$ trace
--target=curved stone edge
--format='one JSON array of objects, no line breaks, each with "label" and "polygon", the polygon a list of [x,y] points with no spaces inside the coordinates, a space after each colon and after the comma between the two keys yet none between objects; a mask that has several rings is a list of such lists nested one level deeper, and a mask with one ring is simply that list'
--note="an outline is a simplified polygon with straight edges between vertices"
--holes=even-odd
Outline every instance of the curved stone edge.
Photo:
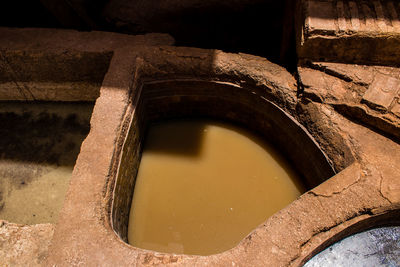
[{"label": "curved stone edge", "polygon": [[[400,158],[399,144],[354,122],[347,120],[339,114],[335,112],[332,106],[313,103],[323,113],[331,112],[330,120],[334,123],[335,127],[339,127],[343,135],[347,135],[347,139],[355,155],[357,162],[323,184],[308,193],[318,198],[327,211],[327,215],[334,218],[337,222],[334,227],[320,231],[303,246],[301,254],[292,262],[292,266],[301,265],[314,255],[321,251],[333,243],[351,234],[371,228],[387,225],[398,225],[400,209],[400,176],[396,170],[396,163]],[[336,184],[335,178],[343,175],[341,184]],[[337,198],[336,203],[327,200]],[[347,196],[347,201],[338,200]],[[337,216],[344,213],[345,217]],[[352,176],[349,172],[355,172]],[[355,180],[350,177],[357,177]]]},{"label": "curved stone edge", "polygon": [[[267,97],[272,98],[290,113],[294,114],[296,106],[296,89],[294,79],[280,67],[254,57],[227,54],[217,51],[183,48],[155,47],[132,50],[121,50],[116,52],[102,86],[100,96],[97,100],[91,122],[91,132],[83,144],[81,150],[50,249],[48,264],[62,266],[83,264],[88,265],[174,265],[193,266],[216,265],[262,266],[266,264],[273,266],[297,266],[334,237],[336,233],[332,230],[354,219],[362,221],[368,217],[387,213],[392,210],[398,210],[399,201],[397,192],[390,192],[389,188],[397,188],[399,179],[395,163],[400,161],[399,145],[384,137],[347,120],[328,106],[318,103],[313,103],[317,113],[327,114],[325,123],[331,127],[339,127],[342,136],[350,146],[358,163],[333,177],[329,181],[333,186],[322,185],[304,195],[284,209],[274,215],[256,229],[234,248],[223,253],[206,257],[158,253],[131,247],[125,243],[113,232],[109,219],[110,188],[114,185],[110,175],[116,150],[115,146],[122,130],[129,102],[134,100],[131,95],[141,88],[141,82],[148,82],[152,79],[166,79],[171,75],[178,80],[187,77],[209,77],[213,74],[213,78],[238,83],[242,82],[262,88]],[[308,249],[310,242],[317,244]],[[234,78],[230,81],[229,77],[240,77],[244,79]]]}]

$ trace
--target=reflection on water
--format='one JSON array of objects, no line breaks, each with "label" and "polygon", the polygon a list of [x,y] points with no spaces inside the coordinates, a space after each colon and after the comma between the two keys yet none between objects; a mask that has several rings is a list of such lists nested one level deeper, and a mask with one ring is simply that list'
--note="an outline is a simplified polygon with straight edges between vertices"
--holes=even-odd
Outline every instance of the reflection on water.
[{"label": "reflection on water", "polygon": [[136,182],[131,209],[128,236],[129,243],[137,247],[164,252],[206,255],[222,252],[235,246],[255,228],[273,214],[287,205],[300,195],[304,190],[298,178],[282,159],[267,145],[257,137],[246,131],[229,125],[215,122],[192,120],[194,121],[172,121],[154,125],[150,129],[147,136]]},{"label": "reflection on water", "polygon": [[26,103],[0,102],[0,219],[23,224],[52,223],[56,222],[60,210],[63,204],[64,198],[78,153],[82,142],[89,130],[89,121],[93,107],[93,103],[60,103],[38,102]]}]

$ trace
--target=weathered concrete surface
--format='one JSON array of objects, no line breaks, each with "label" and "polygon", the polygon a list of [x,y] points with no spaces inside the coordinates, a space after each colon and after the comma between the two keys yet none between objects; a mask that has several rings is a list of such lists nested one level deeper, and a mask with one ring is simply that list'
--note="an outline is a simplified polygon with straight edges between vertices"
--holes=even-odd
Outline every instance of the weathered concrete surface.
[{"label": "weathered concrete surface", "polygon": [[337,111],[358,121],[360,121],[374,128],[392,136],[399,140],[400,136],[400,106],[399,102],[400,96],[400,69],[392,67],[331,63],[317,62],[310,62],[305,66],[298,67],[299,77],[304,90],[302,94],[306,97],[315,101],[333,106]]},{"label": "weathered concrete surface", "polygon": [[390,0],[362,1],[341,0],[337,1],[331,0],[303,0],[299,2],[297,10],[301,10],[297,15],[297,24],[296,28],[297,34],[297,51],[300,60],[324,61],[335,62],[384,65],[387,64],[395,66],[399,66],[400,53],[400,6],[398,2]]},{"label": "weathered concrete surface", "polygon": [[80,32],[72,30],[44,29],[30,29],[0,28],[0,100],[33,100],[56,101],[93,101],[99,96],[99,90],[113,52],[115,49],[126,46],[159,45],[171,45],[174,41],[168,34],[150,34],[139,36],[133,36],[115,33],[97,32]]},{"label": "weathered concrete surface", "polygon": [[54,232],[54,224],[39,224],[32,226],[17,225],[8,223],[5,221],[0,220],[0,261],[3,266],[44,266],[45,264],[48,253],[48,249]]},{"label": "weathered concrete surface", "polygon": [[[294,79],[281,68],[256,57],[228,54],[217,51],[195,49],[160,47],[133,51],[122,50],[115,54],[101,90],[101,94],[96,104],[91,123],[91,132],[82,147],[60,219],[57,225],[49,253],[48,264],[57,266],[84,265],[169,265],[198,266],[211,265],[266,266],[298,266],[330,243],[353,232],[369,227],[373,224],[398,222],[397,212],[400,202],[400,177],[396,166],[400,159],[400,148],[399,144],[369,129],[348,120],[335,111],[331,105],[296,98],[296,89]],[[272,101],[298,119],[316,139],[328,156],[337,155],[329,159],[338,171],[343,170],[324,183],[304,195],[287,207],[274,215],[256,229],[236,247],[223,253],[206,257],[158,253],[132,247],[122,241],[113,231],[110,216],[117,169],[125,133],[141,90],[143,85],[169,79],[174,80],[197,79],[201,81],[207,79],[231,83],[244,88],[252,88],[254,92]]]}]

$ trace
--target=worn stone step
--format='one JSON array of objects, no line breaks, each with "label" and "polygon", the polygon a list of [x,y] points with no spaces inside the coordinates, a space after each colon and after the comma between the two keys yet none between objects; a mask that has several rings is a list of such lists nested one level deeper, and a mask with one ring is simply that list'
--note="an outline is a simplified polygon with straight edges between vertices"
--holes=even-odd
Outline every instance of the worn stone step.
[{"label": "worn stone step", "polygon": [[373,0],[367,1],[335,0],[303,0],[298,3],[296,23],[297,39],[297,51],[300,60],[328,61],[335,62],[367,64],[391,65],[398,66],[400,63],[400,2],[392,0]]}]

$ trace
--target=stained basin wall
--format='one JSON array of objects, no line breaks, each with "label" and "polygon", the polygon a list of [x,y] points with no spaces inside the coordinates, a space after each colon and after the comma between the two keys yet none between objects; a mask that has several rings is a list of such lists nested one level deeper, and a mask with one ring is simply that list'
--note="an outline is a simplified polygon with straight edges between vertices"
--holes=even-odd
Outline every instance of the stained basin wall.
[{"label": "stained basin wall", "polygon": [[171,118],[194,117],[207,117],[228,120],[248,128],[261,135],[284,155],[302,177],[307,188],[312,188],[335,174],[333,170],[325,156],[304,128],[289,115],[273,103],[253,93],[248,89],[228,84],[203,81],[164,81],[145,85],[139,94],[126,137],[123,147],[115,189],[112,207],[112,222],[114,230],[123,240],[127,241],[127,232],[130,208],[136,176],[138,169],[145,130],[149,122]]},{"label": "stained basin wall", "polygon": [[99,95],[99,90],[104,76],[107,71],[109,62],[113,53],[107,52],[101,53],[70,51],[52,51],[48,52],[38,51],[0,51],[0,66],[2,70],[0,73],[0,98],[4,100],[25,100],[66,101],[94,101]]},{"label": "stained basin wall", "polygon": [[104,76],[108,69],[111,58],[115,50],[121,47],[141,45],[166,45],[175,42],[168,34],[152,34],[136,36],[104,32],[80,32],[72,30],[29,28],[0,28],[0,100],[34,100],[57,101],[94,101],[99,96],[99,92]]}]

